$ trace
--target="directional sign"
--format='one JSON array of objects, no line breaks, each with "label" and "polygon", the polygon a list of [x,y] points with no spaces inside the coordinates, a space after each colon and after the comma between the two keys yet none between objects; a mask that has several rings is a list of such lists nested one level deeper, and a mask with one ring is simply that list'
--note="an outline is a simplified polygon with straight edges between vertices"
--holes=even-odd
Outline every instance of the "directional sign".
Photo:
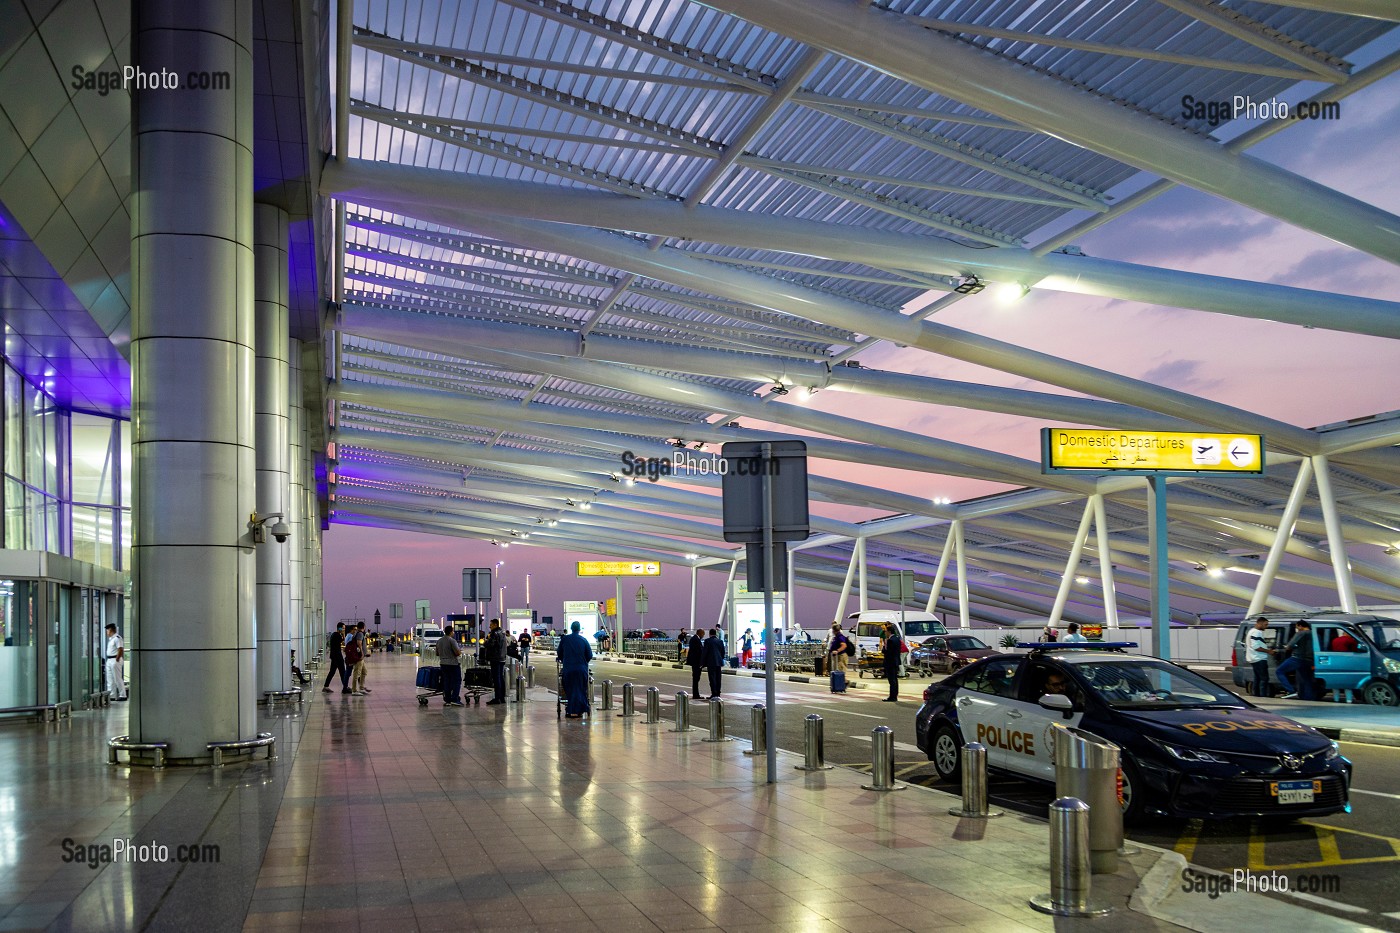
[{"label": "directional sign", "polygon": [[1137,474],[1262,473],[1264,468],[1263,436],[1248,434],[1212,434],[1192,432],[1165,432],[1119,431],[1042,428],[1042,470],[1047,473],[1087,471]]},{"label": "directional sign", "polygon": [[490,602],[492,598],[492,568],[462,568],[463,602]]},{"label": "directional sign", "polygon": [[578,561],[577,566],[577,576],[581,577],[660,576],[661,566],[656,562],[608,561]]}]

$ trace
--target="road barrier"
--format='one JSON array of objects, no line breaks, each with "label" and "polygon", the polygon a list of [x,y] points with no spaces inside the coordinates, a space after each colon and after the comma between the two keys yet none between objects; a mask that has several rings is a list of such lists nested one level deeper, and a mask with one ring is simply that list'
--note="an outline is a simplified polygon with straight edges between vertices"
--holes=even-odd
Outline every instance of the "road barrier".
[{"label": "road barrier", "polygon": [[766,740],[766,707],[762,703],[751,706],[751,724],[752,746],[750,750],[746,750],[742,753],[747,756],[765,755],[767,749]]},{"label": "road barrier", "polygon": [[527,687],[532,688],[535,686],[535,675],[536,669],[532,664],[526,668],[527,682]]},{"label": "road barrier", "polygon": [[710,720],[710,736],[703,741],[710,742],[727,742],[732,740],[726,734],[724,704],[720,698],[716,697],[709,700]]},{"label": "road barrier", "polygon": [[621,717],[635,717],[635,710],[634,685],[630,682],[625,682],[622,688],[622,712],[618,714]]},{"label": "road barrier", "polygon": [[522,703],[527,701],[527,691],[526,680],[523,675],[517,675],[515,682],[515,701]]},{"label": "road barrier", "polygon": [[1090,806],[1076,798],[1057,798],[1049,807],[1050,827],[1050,893],[1030,898],[1030,906],[1037,911],[1057,916],[1074,917],[1100,916],[1109,912],[1109,908],[1095,906],[1091,899],[1092,874],[1090,870],[1089,827]]},{"label": "road barrier", "polygon": [[949,809],[950,814],[966,818],[989,818],[1002,816],[1004,812],[989,810],[987,787],[986,767],[987,749],[980,743],[972,742],[964,747],[961,765],[962,783],[962,807]]},{"label": "road barrier", "polygon": [[893,730],[887,726],[877,726],[872,731],[872,783],[868,785],[861,785],[863,789],[882,792],[886,792],[905,789],[903,785],[896,785],[894,777]]},{"label": "road barrier", "polygon": [[832,766],[824,765],[823,721],[820,715],[813,713],[804,718],[804,764],[795,766],[798,770],[811,771],[830,770]]},{"label": "road barrier", "polygon": [[645,723],[650,724],[660,723],[660,710],[659,689],[653,686],[647,688],[646,717]]},{"label": "road barrier", "polygon": [[684,691],[680,691],[676,695],[675,728],[670,731],[681,733],[690,731],[689,716],[689,695]]},{"label": "road barrier", "polygon": [[605,711],[613,709],[613,704],[612,683],[611,679],[603,679],[601,688],[602,692],[600,709]]},{"label": "road barrier", "polygon": [[1124,838],[1123,820],[1119,786],[1121,749],[1117,745],[1090,733],[1074,728],[1068,728],[1057,723],[1052,730],[1052,741],[1057,797],[1082,799],[1089,807],[1088,827],[1091,871],[1096,874],[1116,872]]}]

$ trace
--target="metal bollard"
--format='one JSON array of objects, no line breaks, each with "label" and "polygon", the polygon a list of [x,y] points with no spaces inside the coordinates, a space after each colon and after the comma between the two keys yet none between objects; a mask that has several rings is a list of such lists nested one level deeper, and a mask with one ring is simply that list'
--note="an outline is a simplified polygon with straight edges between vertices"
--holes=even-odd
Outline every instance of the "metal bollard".
[{"label": "metal bollard", "polygon": [[1074,797],[1061,797],[1049,806],[1050,826],[1050,894],[1032,897],[1028,903],[1035,910],[1056,916],[1079,917],[1098,916],[1108,913],[1111,908],[1095,906],[1091,900],[1091,881],[1089,839],[1089,805]]},{"label": "metal bollard", "polygon": [[751,708],[751,722],[752,748],[742,753],[747,756],[765,755],[767,749],[766,742],[766,708],[764,704],[754,704]]},{"label": "metal bollard", "polygon": [[905,785],[896,785],[894,777],[893,730],[887,726],[877,726],[872,731],[872,783],[868,785],[861,785],[862,789],[884,792],[900,790],[904,789]]},{"label": "metal bollard", "polygon": [[660,722],[660,712],[659,689],[653,686],[647,688],[646,717],[645,723],[649,724],[654,724]]},{"label": "metal bollard", "polygon": [[795,766],[797,770],[811,771],[830,770],[832,766],[825,766],[824,761],[823,738],[823,721],[821,716],[817,714],[810,714],[805,718],[804,733],[804,747],[805,761],[803,765]]},{"label": "metal bollard", "polygon": [[622,688],[622,712],[618,714],[621,717],[636,717],[635,709],[634,686],[631,682],[625,682]]},{"label": "metal bollard", "polygon": [[692,730],[689,721],[689,696],[685,691],[681,691],[676,694],[675,728],[671,732],[687,732]]},{"label": "metal bollard", "polygon": [[604,679],[601,683],[601,703],[599,708],[604,711],[613,709],[612,681],[609,679]]},{"label": "metal bollard", "polygon": [[1120,747],[1086,731],[1055,724],[1050,731],[1057,797],[1080,799],[1089,806],[1089,848],[1092,873],[1114,874],[1118,868],[1120,854],[1132,854],[1124,845],[1124,829],[1119,790],[1121,755]]},{"label": "metal bollard", "polygon": [[723,702],[718,698],[713,698],[709,700],[710,720],[710,736],[702,741],[709,742],[727,742],[732,740],[726,734],[724,708]]},{"label": "metal bollard", "polygon": [[528,688],[533,688],[535,685],[535,673],[536,669],[532,664],[526,668],[526,680]]},{"label": "metal bollard", "polygon": [[986,762],[987,750],[985,746],[974,741],[963,748],[961,767],[962,779],[962,808],[950,808],[949,814],[966,818],[993,818],[1003,815],[1003,811],[989,811],[986,781]]},{"label": "metal bollard", "polygon": [[526,689],[526,681],[524,676],[517,676],[515,683],[515,701],[519,703],[526,702],[527,698]]}]

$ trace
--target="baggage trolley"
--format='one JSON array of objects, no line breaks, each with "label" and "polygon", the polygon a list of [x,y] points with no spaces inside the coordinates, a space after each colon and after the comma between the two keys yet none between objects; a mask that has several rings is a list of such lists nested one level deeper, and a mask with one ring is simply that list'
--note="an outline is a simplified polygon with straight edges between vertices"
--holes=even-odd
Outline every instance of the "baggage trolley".
[{"label": "baggage trolley", "polygon": [[416,686],[422,691],[417,694],[417,700],[420,706],[426,707],[429,698],[442,695],[441,668],[433,666],[422,666],[417,669],[416,680]]},{"label": "baggage trolley", "polygon": [[[556,656],[556,721],[562,721],[564,708],[566,701],[563,695],[564,690],[562,680],[562,661]],[[592,712],[593,690],[594,679],[592,669],[590,664],[587,680],[588,684],[589,708],[587,715],[591,718]]]},{"label": "baggage trolley", "polygon": [[483,696],[494,695],[494,685],[492,681],[491,668],[487,666],[470,667],[464,666],[462,670],[462,698],[464,705],[469,702],[473,702],[479,706]]}]

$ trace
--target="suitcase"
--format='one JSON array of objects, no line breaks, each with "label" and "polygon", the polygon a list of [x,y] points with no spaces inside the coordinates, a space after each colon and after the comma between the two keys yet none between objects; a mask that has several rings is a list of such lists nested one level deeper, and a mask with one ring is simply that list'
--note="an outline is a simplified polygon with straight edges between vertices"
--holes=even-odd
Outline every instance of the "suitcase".
[{"label": "suitcase", "polygon": [[420,688],[436,691],[441,689],[441,669],[438,667],[431,667],[425,666],[418,669],[416,679],[416,686]]},{"label": "suitcase", "polygon": [[831,673],[831,693],[845,693],[847,689],[846,678],[846,672],[834,669]]},{"label": "suitcase", "polygon": [[490,667],[477,667],[475,668],[464,668],[462,674],[464,687],[484,688],[488,690],[494,689]]}]

